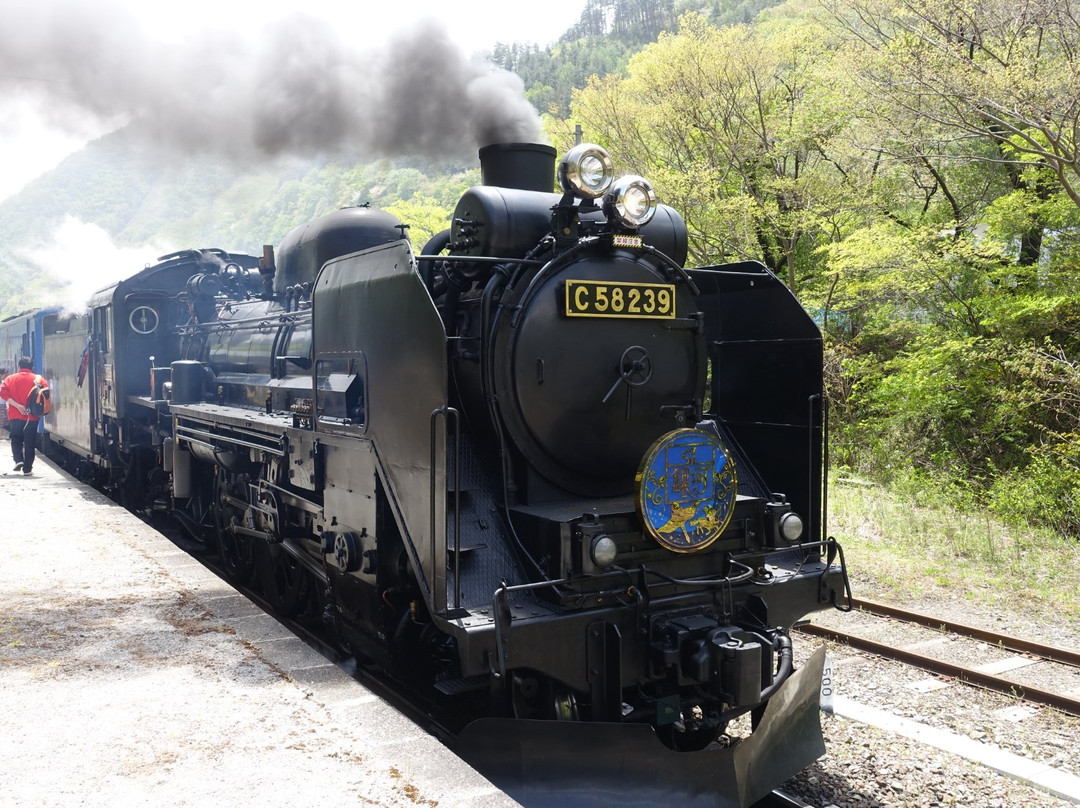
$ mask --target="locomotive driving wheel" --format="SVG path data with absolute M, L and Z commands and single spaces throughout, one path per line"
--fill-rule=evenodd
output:
M 235 498 L 233 490 L 238 481 L 223 468 L 219 467 L 214 479 L 213 498 L 213 515 L 220 560 L 227 576 L 232 580 L 239 583 L 247 583 L 251 579 L 255 561 L 251 538 L 232 530 L 238 519 L 238 511 L 234 504 Z
M 264 596 L 276 612 L 284 616 L 291 616 L 297 614 L 305 604 L 311 589 L 311 579 L 298 560 L 280 544 L 268 544 L 260 547 L 257 560 L 258 574 Z

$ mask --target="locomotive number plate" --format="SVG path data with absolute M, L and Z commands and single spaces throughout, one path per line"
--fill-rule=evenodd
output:
M 577 280 L 567 280 L 565 286 L 565 312 L 568 317 L 596 317 L 674 319 L 676 315 L 675 308 L 675 284 L 612 282 Z

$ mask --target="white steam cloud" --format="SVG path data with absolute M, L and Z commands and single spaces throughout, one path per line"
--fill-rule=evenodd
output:
M 44 273 L 56 281 L 57 287 L 46 300 L 27 301 L 29 308 L 60 305 L 66 312 L 75 314 L 84 312 L 94 292 L 136 272 L 142 267 L 156 263 L 159 256 L 173 252 L 168 246 L 152 245 L 135 248 L 121 248 L 116 246 L 107 232 L 97 225 L 87 223 L 68 215 L 54 231 L 49 244 L 17 250 L 16 259 L 37 273 Z
M 298 14 L 266 26 L 254 37 L 212 31 L 169 45 L 150 36 L 128 10 L 110 0 L 40 0 L 0 5 L 0 80 L 9 98 L 18 93 L 46 101 L 53 125 L 85 125 L 84 115 L 114 125 L 131 122 L 156 145 L 246 159 L 282 154 L 399 155 L 464 156 L 491 142 L 538 141 L 542 136 L 538 114 L 524 97 L 520 79 L 485 62 L 470 60 L 433 21 L 421 22 L 375 47 L 347 38 L 329 22 Z

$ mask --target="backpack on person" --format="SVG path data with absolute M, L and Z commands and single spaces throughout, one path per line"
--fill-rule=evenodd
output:
M 26 411 L 28 415 L 36 417 L 41 417 L 51 412 L 51 396 L 49 388 L 45 386 L 44 380 L 39 374 L 35 379 L 35 383 L 28 396 L 26 404 Z

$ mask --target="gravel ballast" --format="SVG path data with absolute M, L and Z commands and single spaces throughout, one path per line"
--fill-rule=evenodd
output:
M 816 808 L 933 808 L 937 806 L 969 806 L 973 808 L 1056 808 L 1080 803 L 1080 778 L 1076 778 L 1080 736 L 1080 719 L 1049 708 L 1031 705 L 1011 696 L 937 678 L 907 666 L 834 644 L 827 644 L 836 684 L 836 715 L 822 715 L 827 755 L 783 787 Z M 812 622 L 851 631 L 887 643 L 915 643 L 923 651 L 961 662 L 987 662 L 1002 652 L 923 629 L 916 635 L 910 626 L 853 613 L 830 611 L 812 615 Z M 984 609 L 952 598 L 902 604 L 951 621 L 1037 639 L 1061 638 L 1062 633 L 1031 615 L 988 614 Z M 806 635 L 795 636 L 801 657 L 823 641 Z M 1075 679 L 1076 672 L 1070 669 L 1055 683 L 1063 693 Z M 856 587 L 855 595 L 874 599 L 875 592 Z M 880 712 L 886 717 L 874 726 Z

